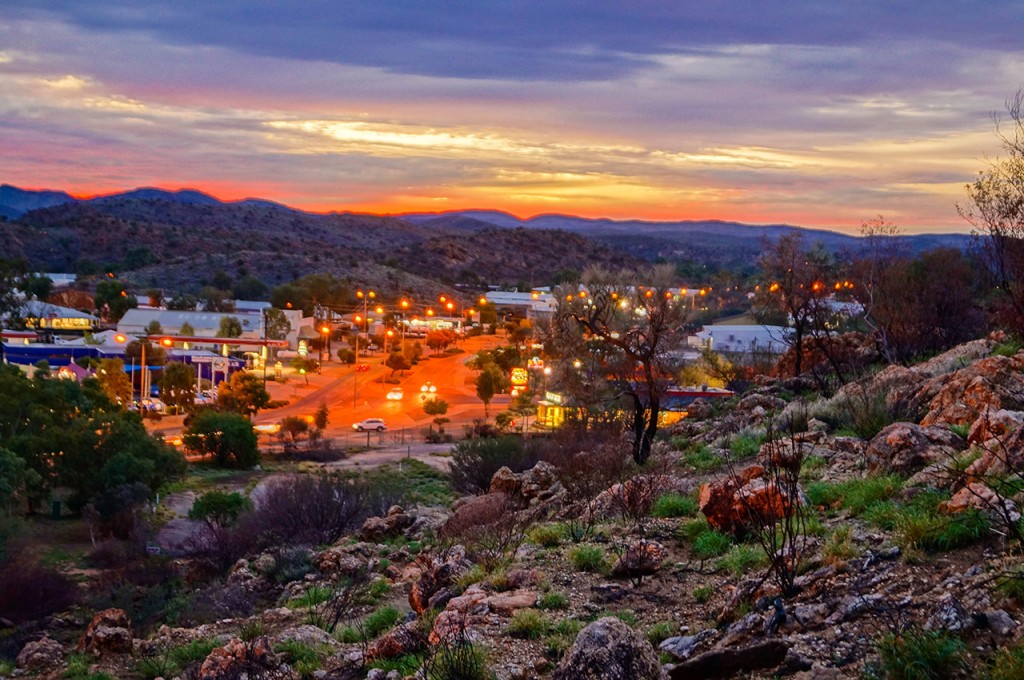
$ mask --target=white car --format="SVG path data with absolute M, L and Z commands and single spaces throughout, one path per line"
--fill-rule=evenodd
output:
M 369 418 L 356 423 L 353 423 L 352 428 L 358 432 L 373 431 L 382 432 L 388 428 L 384 420 L 380 418 Z
M 437 390 L 436 386 L 432 382 L 428 381 L 421 386 L 420 391 L 424 393 L 435 393 Z
M 404 396 L 404 392 L 402 388 L 398 387 L 392 389 L 387 393 L 386 398 L 388 400 L 402 400 Z

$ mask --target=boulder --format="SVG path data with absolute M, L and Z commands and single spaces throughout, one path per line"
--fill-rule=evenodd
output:
M 670 680 L 694 680 L 712 678 L 730 678 L 756 670 L 775 668 L 785 660 L 790 645 L 780 639 L 759 640 L 751 644 L 735 648 L 716 649 L 699 655 L 676 666 L 669 674 Z
M 124 610 L 112 608 L 98 612 L 93 618 L 78 643 L 76 648 L 78 652 L 85 652 L 100 656 L 111 654 L 131 653 L 133 649 L 133 634 L 130 620 Z
M 502 466 L 492 477 L 489 489 L 489 493 L 501 493 L 511 497 L 519 495 L 522 484 L 521 475 L 514 472 L 506 466 Z
M 455 546 L 447 551 L 433 558 L 429 564 L 425 566 L 418 581 L 413 584 L 410 590 L 408 598 L 411 607 L 418 613 L 422 613 L 431 606 L 431 598 L 437 593 L 454 585 L 455 580 L 458 576 L 472 567 L 472 563 L 466 559 L 464 549 L 460 546 Z
M 525 506 L 533 502 L 548 500 L 562 490 L 562 486 L 559 480 L 557 470 L 553 465 L 544 461 L 540 461 L 532 468 L 521 473 L 515 473 L 507 467 L 500 468 L 492 477 L 488 493 L 500 493 L 519 501 Z
M 764 412 L 773 411 L 780 411 L 786 407 L 787 402 L 781 398 L 761 393 L 753 393 L 741 399 L 736 406 L 736 410 L 741 411 L 752 411 L 759 408 Z
M 972 423 L 967 436 L 967 442 L 974 444 L 984 444 L 993 439 L 1004 438 L 1010 433 L 1024 426 L 1024 411 L 1016 411 L 1003 409 L 992 412 L 984 412 Z
M 320 628 L 308 624 L 304 624 L 285 629 L 276 635 L 274 640 L 278 642 L 291 641 L 314 647 L 314 645 L 333 648 L 338 647 L 339 643 L 329 634 Z
M 537 592 L 532 590 L 517 590 L 508 592 L 496 594 L 489 597 L 485 601 L 487 606 L 493 611 L 501 615 L 510 616 L 520 609 L 526 609 L 536 606 L 538 598 Z
M 699 420 L 703 420 L 712 416 L 714 412 L 712 405 L 705 399 L 701 398 L 697 398 L 687 406 L 686 415 L 687 419 Z
M 670 552 L 658 542 L 645 540 L 628 546 L 615 563 L 612 569 L 612 576 L 623 578 L 632 578 L 651 575 L 657 572 L 668 557 Z
M 870 442 L 866 452 L 868 468 L 873 472 L 894 472 L 902 474 L 910 474 L 935 463 L 949 459 L 966 447 L 966 442 L 958 435 L 946 427 L 922 426 L 913 423 L 897 422 L 882 429 Z
M 329 548 L 314 556 L 313 565 L 322 573 L 333 578 L 346 577 L 354 577 L 367 567 L 366 559 L 355 554 L 344 548 L 335 547 Z
M 685 660 L 691 657 L 694 653 L 698 646 L 717 635 L 717 630 L 713 629 L 706 629 L 696 634 L 689 636 L 677 636 L 668 638 L 662 641 L 658 646 L 659 650 L 666 652 L 679 660 Z
M 388 659 L 419 652 L 425 645 L 425 640 L 418 623 L 414 621 L 403 624 L 393 629 L 373 642 L 367 650 L 365 658 L 367 662 L 382 659 Z
M 799 498 L 791 501 L 784 490 L 778 488 L 772 480 L 765 478 L 765 469 L 758 465 L 753 465 L 739 472 L 719 480 L 706 483 L 701 487 L 698 498 L 699 507 L 711 526 L 721 531 L 729 533 L 740 533 L 748 527 L 751 516 L 766 519 L 780 519 L 792 511 L 794 504 L 800 502 Z
M 664 676 L 656 653 L 644 637 L 616 617 L 604 617 L 586 626 L 579 634 L 574 643 L 552 675 L 553 680 L 661 680 Z
M 358 533 L 359 540 L 370 542 L 379 542 L 388 536 L 388 527 L 384 518 L 380 517 L 370 517 L 365 520 Z
M 214 648 L 206 658 L 200 668 L 198 676 L 199 680 L 232 680 L 243 677 L 257 677 L 267 680 L 289 677 L 290 673 L 280 668 L 280 659 L 273 653 L 267 636 L 262 636 L 250 642 L 245 642 L 237 638 L 231 640 L 223 646 Z
M 1021 514 L 1013 500 L 1000 496 L 992 488 L 981 482 L 970 482 L 956 492 L 950 500 L 942 503 L 940 507 L 943 511 L 954 514 L 970 509 L 980 510 L 992 518 L 998 523 L 1004 522 L 1017 523 L 1021 518 Z
M 428 639 L 431 644 L 439 644 L 445 641 L 451 641 L 462 636 L 468 628 L 484 622 L 490 611 L 488 603 L 488 594 L 479 584 L 473 584 L 462 595 L 452 598 L 447 604 L 445 609 L 436 617 Z M 534 603 L 537 596 L 534 594 Z
M 993 356 L 975 361 L 952 374 L 931 379 L 919 391 L 915 400 L 928 410 L 921 422 L 922 425 L 972 425 L 982 414 L 1003 410 L 1024 410 L 1024 355 L 1019 354 L 1011 357 Z
M 64 654 L 62 644 L 48 637 L 44 637 L 39 640 L 27 643 L 18 655 L 16 661 L 17 668 L 36 673 L 53 669 L 62 663 Z

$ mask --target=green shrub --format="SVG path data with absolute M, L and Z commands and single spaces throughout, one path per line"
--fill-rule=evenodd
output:
M 403 677 L 415 675 L 422 664 L 424 660 L 422 656 L 414 654 L 407 654 L 396 657 L 377 659 L 369 663 L 368 667 L 382 670 L 386 673 L 392 671 L 397 671 Z
M 1023 349 L 1024 349 L 1024 342 L 1017 338 L 1010 337 L 1003 342 L 996 345 L 992 351 L 992 356 L 1002 356 L 1011 357 L 1015 355 Z
M 507 467 L 514 472 L 522 472 L 531 468 L 540 460 L 540 452 L 538 447 L 521 438 L 509 437 L 467 439 L 457 443 L 452 451 L 449 469 L 451 484 L 457 490 L 463 493 L 478 494 L 487 493 L 493 475 L 502 467 Z
M 180 668 L 184 668 L 191 663 L 204 661 L 210 653 L 218 644 L 216 640 L 210 639 L 198 639 L 181 646 L 175 647 L 169 651 L 169 655 L 172 661 Z
M 573 549 L 570 553 L 570 559 L 577 571 L 596 573 L 603 573 L 607 567 L 607 558 L 604 549 L 598 546 L 588 545 L 582 545 Z
M 757 455 L 765 437 L 746 434 L 734 437 L 729 444 L 729 448 L 733 456 L 738 459 L 749 458 Z
M 544 636 L 549 629 L 550 625 L 546 617 L 539 611 L 535 609 L 521 609 L 516 611 L 509 623 L 508 628 L 508 632 L 511 636 L 531 640 L 537 640 Z
M 710 450 L 707 446 L 702 444 L 696 451 L 683 455 L 683 462 L 688 466 L 699 472 L 705 472 L 714 470 L 719 468 L 725 464 L 725 460 Z
M 488 666 L 485 653 L 475 645 L 467 640 L 460 640 L 453 643 L 438 645 L 424 665 L 426 680 L 493 680 L 495 676 Z
M 656 648 L 664 640 L 676 634 L 679 630 L 676 623 L 669 621 L 662 621 L 649 627 L 646 632 L 646 639 Z
M 858 552 L 852 542 L 852 528 L 848 525 L 844 525 L 836 528 L 828 538 L 823 548 L 822 552 L 826 562 L 833 563 L 843 562 L 855 556 Z
M 563 525 L 555 524 L 544 524 L 533 528 L 528 535 L 531 542 L 546 547 L 558 547 L 565 537 L 565 529 Z
M 880 658 L 877 667 L 878 677 L 894 680 L 937 680 L 958 677 L 960 673 L 968 670 L 966 659 L 966 646 L 962 641 L 942 631 L 923 631 L 911 629 L 898 635 L 892 634 L 884 636 L 877 645 Z
M 709 601 L 715 592 L 715 588 L 709 584 L 704 586 L 699 586 L 692 591 L 692 595 L 698 603 L 705 603 Z
M 998 650 L 995 656 L 990 676 L 991 680 L 1019 680 L 1024 672 L 1024 644 L 1019 643 Z
M 898 542 L 905 551 L 917 549 L 929 552 L 942 552 L 966 546 L 980 539 L 988 529 L 989 524 L 987 519 L 981 511 L 971 509 L 955 514 L 944 513 L 939 508 L 941 502 L 946 499 L 946 495 L 932 491 L 927 491 L 918 494 L 907 504 L 896 510 L 894 522 Z
M 472 585 L 481 581 L 488 575 L 483 566 L 477 564 L 458 575 L 455 579 L 455 585 L 463 592 Z
M 398 609 L 392 606 L 387 606 L 373 612 L 364 620 L 363 624 L 367 639 L 374 639 L 390 629 L 398 623 L 402 616 Z
M 705 517 L 701 516 L 693 520 L 685 523 L 678 529 L 679 539 L 692 543 L 696 541 L 700 536 L 712 530 Z
M 376 578 L 369 586 L 367 595 L 375 602 L 390 592 L 391 587 L 386 578 Z
M 719 566 L 726 569 L 737 576 L 741 576 L 756 567 L 760 567 L 767 564 L 767 558 L 762 549 L 740 544 L 733 546 L 731 550 L 719 561 Z
M 693 517 L 698 511 L 698 505 L 697 500 L 690 496 L 686 496 L 676 493 L 668 493 L 660 496 L 655 502 L 652 508 L 652 515 L 655 517 L 667 518 L 676 517 Z
M 872 506 L 895 497 L 902 488 L 902 482 L 898 476 L 880 476 L 861 479 L 854 479 L 839 483 L 820 482 L 809 484 L 805 491 L 811 504 L 828 508 L 837 506 L 847 510 L 854 516 L 862 515 Z
M 104 672 L 89 673 L 89 668 L 92 662 L 92 657 L 84 654 L 74 654 L 69 657 L 66 669 L 62 675 L 63 680 L 114 680 L 112 676 Z
M 1024 603 L 1024 569 L 1017 569 L 1006 574 L 1000 577 L 997 581 L 996 590 L 1003 596 L 1015 600 L 1020 603 Z
M 720 556 L 728 552 L 733 542 L 730 536 L 714 530 L 703 532 L 693 543 L 692 548 L 694 554 L 701 559 L 707 559 Z
M 294 598 L 291 602 L 293 608 L 300 607 L 305 608 L 309 608 L 317 606 L 329 600 L 333 594 L 333 590 L 329 587 L 313 586 L 298 597 Z
M 541 610 L 562 610 L 568 608 L 569 601 L 567 596 L 562 592 L 551 591 L 541 596 L 538 605 Z
M 828 459 L 822 456 L 810 455 L 805 458 L 801 467 L 800 474 L 801 481 L 806 482 L 820 479 L 824 471 L 828 465 Z
M 286 640 L 277 643 L 274 647 L 275 652 L 283 653 L 288 657 L 288 661 L 303 680 L 307 680 L 313 677 L 315 672 L 321 668 L 321 651 L 314 647 L 294 640 Z

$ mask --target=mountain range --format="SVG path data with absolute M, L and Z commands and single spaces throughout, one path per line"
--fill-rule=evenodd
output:
M 654 221 L 595 219 L 549 213 L 524 220 L 506 212 L 485 210 L 377 215 L 343 212 L 311 213 L 259 198 L 225 202 L 195 189 L 171 191 L 150 187 L 80 200 L 63 191 L 31 191 L 5 184 L 0 187 L 0 228 L 10 253 L 49 271 L 74 270 L 83 258 L 99 265 L 126 261 L 135 249 L 133 272 L 149 281 L 172 280 L 189 288 L 209 278 L 211 268 L 256 274 L 271 286 L 316 268 L 357 279 L 368 276 L 386 286 L 406 277 L 481 285 L 486 283 L 544 285 L 559 271 L 584 268 L 593 262 L 618 267 L 659 260 L 731 268 L 752 267 L 766 241 L 791 233 L 801 233 L 808 243 L 819 242 L 832 252 L 857 251 L 864 243 L 857 236 L 783 224 L 755 225 L 724 221 Z M 901 237 L 915 253 L 938 247 L 967 248 L 972 238 L 965 234 L 924 234 Z M 148 249 L 148 256 L 139 257 L 139 249 Z

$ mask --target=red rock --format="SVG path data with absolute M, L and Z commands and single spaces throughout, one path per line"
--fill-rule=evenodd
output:
M 934 463 L 952 459 L 957 453 L 966 447 L 966 442 L 958 435 L 946 427 L 922 426 L 913 423 L 897 422 L 882 429 L 870 442 L 866 452 L 868 469 L 873 472 L 895 472 L 906 474 L 914 472 Z
M 100 656 L 107 654 L 132 653 L 133 649 L 133 634 L 130 621 L 125 611 L 121 609 L 108 609 L 99 612 L 95 615 L 77 644 L 77 651 L 90 653 Z
M 619 577 L 633 577 L 651 575 L 658 571 L 669 555 L 669 551 L 657 541 L 643 541 L 629 546 L 616 562 L 612 569 L 612 575 Z
M 375 660 L 392 658 L 418 652 L 425 644 L 424 638 L 419 628 L 418 622 L 409 622 L 395 628 L 373 642 L 366 651 L 366 661 L 370 662 Z
M 203 662 L 198 675 L 199 680 L 234 680 L 243 676 L 269 678 L 278 676 L 267 672 L 278 668 L 280 661 L 271 649 L 269 640 L 265 635 L 247 643 L 235 637 L 222 647 L 214 648 Z
M 509 592 L 493 595 L 487 598 L 485 602 L 488 607 L 495 612 L 507 616 L 512 616 L 517 610 L 530 608 L 536 606 L 538 598 L 537 592 L 530 590 L 517 590 Z

